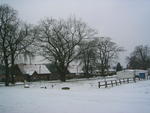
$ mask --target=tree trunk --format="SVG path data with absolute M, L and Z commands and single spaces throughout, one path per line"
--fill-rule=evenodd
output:
M 9 59 L 5 58 L 5 86 L 9 86 L 9 73 L 8 60 Z
M 101 68 L 101 72 L 102 76 L 105 76 L 105 69 L 103 65 Z
M 86 78 L 87 78 L 91 77 L 89 75 L 89 66 L 87 64 L 86 69 Z
M 62 82 L 66 82 L 66 74 L 65 73 L 61 73 L 60 75 L 60 79 Z
M 59 70 L 60 80 L 63 82 L 67 81 L 66 80 L 66 75 L 67 69 L 64 65 L 60 65 L 58 66 L 57 67 L 58 72 Z
M 14 71 L 14 54 L 12 54 L 11 57 L 11 83 L 14 84 L 15 84 Z

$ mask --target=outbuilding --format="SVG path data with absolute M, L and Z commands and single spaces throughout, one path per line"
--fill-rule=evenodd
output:
M 120 78 L 131 78 L 136 77 L 144 79 L 148 76 L 148 71 L 146 70 L 141 70 L 137 69 L 131 70 L 132 69 L 128 69 L 126 70 L 125 70 L 117 72 L 117 77 Z
M 22 81 L 26 80 L 29 81 L 44 80 L 49 80 L 51 75 L 51 73 L 47 68 L 45 65 L 41 64 L 17 64 L 15 67 L 15 74 L 14 76 L 16 81 Z

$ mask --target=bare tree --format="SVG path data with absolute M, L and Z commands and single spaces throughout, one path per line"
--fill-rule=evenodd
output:
M 34 37 L 33 39 L 35 33 L 33 31 L 32 33 L 31 27 L 25 24 L 22 24 L 19 20 L 17 16 L 17 11 L 13 9 L 7 5 L 1 5 L 0 8 L 0 50 L 1 60 L 5 66 L 5 73 L 6 77 L 5 85 L 7 86 L 9 85 L 9 81 L 12 80 L 12 83 L 14 83 L 14 76 L 13 78 L 14 71 L 14 67 L 15 61 L 18 56 L 18 55 L 23 54 L 27 51 L 29 51 L 28 49 L 29 47 L 33 42 Z M 11 68 L 10 69 L 12 70 L 9 70 L 9 64 Z M 11 79 L 10 78 L 9 74 L 11 74 Z
M 146 46 L 148 45 L 143 46 L 145 45 L 140 45 L 136 47 L 135 48 L 135 49 L 131 54 L 128 58 L 127 56 L 128 64 L 128 68 L 139 69 L 146 69 L 150 67 L 150 47 Z
M 17 12 L 13 9 L 7 5 L 1 5 L 0 8 L 0 47 L 1 57 L 2 57 L 1 59 L 3 62 L 5 66 L 5 76 L 6 74 L 5 85 L 8 86 L 9 84 L 9 57 L 10 55 L 8 45 L 9 45 L 7 39 L 9 36 L 10 38 L 11 30 L 11 26 L 14 25 L 14 21 L 15 22 L 17 17 L 16 16 Z
M 89 28 L 85 23 L 75 19 L 76 18 L 70 18 L 66 21 L 61 19 L 60 20 L 52 19 L 47 19 L 42 21 L 39 27 L 39 36 L 38 40 L 39 44 L 42 49 L 40 53 L 43 56 L 50 61 L 51 61 L 55 62 L 60 78 L 61 81 L 65 81 L 66 79 L 65 74 L 66 76 L 68 65 L 69 67 L 70 62 L 77 58 L 77 57 L 80 53 L 78 44 L 79 45 L 81 43 L 82 39 L 87 38 L 92 36 L 94 32 L 93 29 Z
M 97 50 L 98 48 L 97 53 L 98 57 L 98 61 L 99 69 L 102 71 L 100 71 L 102 75 L 105 75 L 109 68 L 111 63 L 117 58 L 118 58 L 118 53 L 124 50 L 123 49 L 123 48 L 116 46 L 118 45 L 114 42 L 112 42 L 110 38 L 102 37 L 98 38 L 97 39 L 97 43 L 98 41 L 97 46 Z
M 31 28 L 31 26 L 25 24 L 21 25 L 21 24 L 18 20 L 18 23 L 16 20 L 16 24 L 12 26 L 12 31 L 10 37 L 7 38 L 7 40 L 9 48 L 10 55 L 11 73 L 12 82 L 14 85 L 14 68 L 15 62 L 18 56 L 24 54 L 28 53 L 28 55 L 32 54 L 34 52 L 30 49 L 32 46 L 32 44 L 34 40 L 35 34 Z
M 96 62 L 97 58 L 96 57 L 97 49 L 95 45 L 96 44 L 96 40 L 85 40 L 87 41 L 82 41 L 81 45 L 80 43 L 80 48 L 81 54 L 79 55 L 79 59 L 81 62 L 82 65 L 83 63 L 83 70 L 86 77 L 90 77 L 90 74 L 93 74 L 93 72 L 96 66 Z

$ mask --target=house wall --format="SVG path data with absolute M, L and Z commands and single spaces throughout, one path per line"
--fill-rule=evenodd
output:
M 50 80 L 50 78 L 51 74 L 37 74 L 36 72 L 32 74 L 34 75 L 31 76 L 31 78 L 32 81 L 43 80 Z

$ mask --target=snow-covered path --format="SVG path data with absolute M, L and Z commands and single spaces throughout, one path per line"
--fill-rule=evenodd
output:
M 62 83 L 58 83 L 54 85 L 57 85 L 53 88 L 49 87 L 52 84 L 50 83 L 45 84 L 49 88 L 46 89 L 40 88 L 41 83 L 37 84 L 39 83 L 34 84 L 29 88 L 23 88 L 23 86 L 7 87 L 0 87 L 0 113 L 150 113 L 150 80 L 146 81 L 140 81 L 136 83 L 125 84 L 111 88 L 103 89 L 105 88 L 99 89 L 96 87 L 97 81 L 95 80 L 93 81 L 85 81 Z M 70 90 L 61 90 L 62 85 L 63 86 L 68 86 L 72 89 Z

